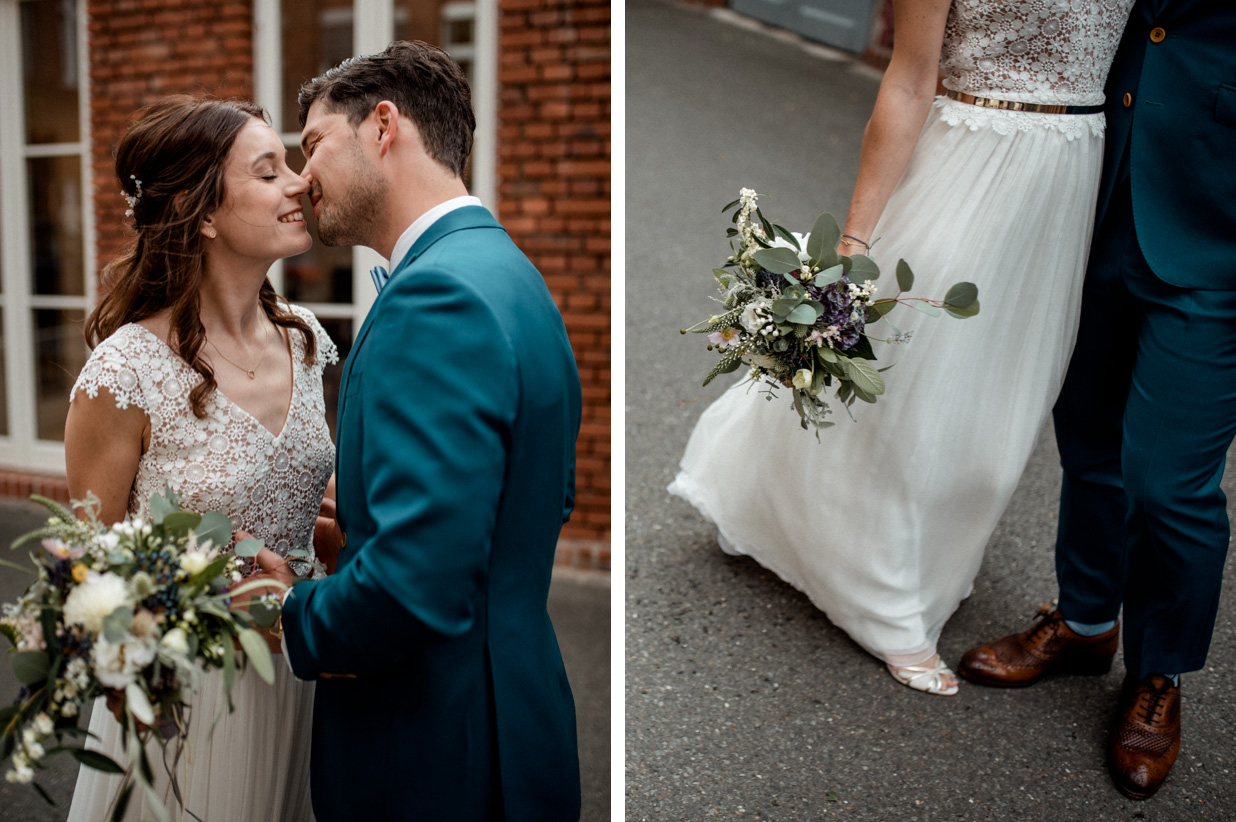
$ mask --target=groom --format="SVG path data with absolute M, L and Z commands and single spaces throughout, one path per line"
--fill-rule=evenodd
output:
M 1116 652 L 1122 605 L 1126 681 L 1109 742 L 1109 767 L 1117 788 L 1132 798 L 1148 799 L 1165 779 L 1180 749 L 1180 673 L 1203 668 L 1216 616 L 1230 530 L 1220 479 L 1236 429 L 1236 52 L 1236 5 L 1229 0 L 1137 0 L 1107 82 L 1107 138 L 1105 164 L 1076 350 L 1053 416 L 1064 472 L 1056 557 L 1060 604 L 1031 629 L 967 652 L 958 670 L 965 677 L 988 685 L 1029 686 L 1050 672 L 1106 673 Z
M 337 433 L 337 504 L 345 544 L 333 576 L 299 585 L 285 599 L 282 621 L 288 660 L 297 677 L 316 680 L 311 773 L 314 812 L 318 820 L 576 820 L 580 795 L 574 706 L 546 603 L 557 536 L 573 505 L 574 446 L 581 412 L 580 383 L 563 321 L 540 275 L 461 180 L 475 129 L 468 84 L 460 67 L 438 48 L 419 42 L 396 42 L 380 54 L 353 58 L 304 85 L 299 98 L 305 172 L 321 239 L 327 246 L 367 245 L 391 260 L 392 270 L 355 339 L 342 374 Z

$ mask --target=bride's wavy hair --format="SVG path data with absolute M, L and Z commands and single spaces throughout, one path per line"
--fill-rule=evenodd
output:
M 213 370 L 202 354 L 205 334 L 200 318 L 199 288 L 204 274 L 205 239 L 201 232 L 205 219 L 225 203 L 225 164 L 238 133 L 254 118 L 267 122 L 265 110 L 245 101 L 174 95 L 147 106 L 118 142 L 115 167 L 125 198 L 129 203 L 136 235 L 102 273 L 101 288 L 106 294 L 85 322 L 84 335 L 91 349 L 126 324 L 136 322 L 170 308 L 169 347 L 203 377 L 190 393 L 190 405 L 197 418 L 205 418 L 205 399 L 217 388 Z M 307 363 L 316 361 L 316 341 L 310 325 L 287 309 L 267 278 L 260 288 L 259 301 L 267 317 L 277 326 L 300 331 L 304 338 Z

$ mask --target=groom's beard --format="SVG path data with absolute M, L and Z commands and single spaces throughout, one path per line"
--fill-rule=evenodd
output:
M 328 199 L 322 199 L 318 223 L 319 240 L 326 246 L 373 246 L 371 233 L 378 224 L 386 198 L 386 192 L 382 181 L 365 164 L 363 158 L 355 156 L 353 167 L 353 179 L 343 190 L 333 192 Z

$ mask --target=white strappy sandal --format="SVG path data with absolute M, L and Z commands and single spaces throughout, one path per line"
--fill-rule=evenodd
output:
M 886 662 L 889 673 L 899 682 L 916 690 L 936 695 L 949 696 L 957 694 L 959 690 L 959 681 L 957 676 L 937 654 L 932 658 L 921 664 L 896 666 Z M 951 680 L 951 684 L 946 684 L 946 679 Z

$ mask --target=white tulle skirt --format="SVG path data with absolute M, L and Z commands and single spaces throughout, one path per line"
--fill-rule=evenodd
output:
M 206 675 L 193 704 L 188 746 L 182 755 L 177 779 L 188 811 L 206 822 L 303 822 L 313 819 L 309 780 L 309 764 L 314 683 L 295 680 L 281 657 L 274 657 L 276 681 L 272 686 L 261 680 L 251 667 L 238 677 L 233 690 L 234 713 L 227 714 L 221 676 L 216 671 Z M 82 766 L 68 817 L 69 822 L 105 822 L 122 779 Z M 94 705 L 89 730 L 101 738 L 88 744 L 124 765 L 128 760 L 121 745 L 121 727 L 100 699 Z M 186 814 L 182 817 L 164 768 L 161 748 L 152 742 L 147 749 L 155 774 L 156 790 L 174 820 L 194 818 Z M 135 791 L 124 819 L 133 822 L 142 819 L 140 794 Z M 224 713 L 210 734 L 211 725 L 220 708 Z
M 904 257 L 917 275 L 911 294 L 939 299 L 953 282 L 970 281 L 979 286 L 981 313 L 972 319 L 931 318 L 901 306 L 889 317 L 898 330 L 914 332 L 909 345 L 875 344 L 879 366 L 896 365 L 884 375 L 888 390 L 875 405 L 855 402 L 853 423 L 834 400 L 833 427 L 816 436 L 802 429 L 785 393 L 771 403 L 749 383 L 737 383 L 703 413 L 689 440 L 677 477 L 669 488 L 717 525 L 723 549 L 750 556 L 798 589 L 862 647 L 883 660 L 909 665 L 932 655 L 945 622 L 971 590 L 987 542 L 1013 492 L 1064 378 L 1074 341 L 1102 159 L 1101 115 L 1022 115 L 1001 119 L 962 104 L 940 99 L 926 122 L 910 163 L 879 223 L 873 255 L 883 270 L 878 297 L 895 294 L 894 264 Z M 887 322 L 869 328 L 872 337 L 888 337 Z

